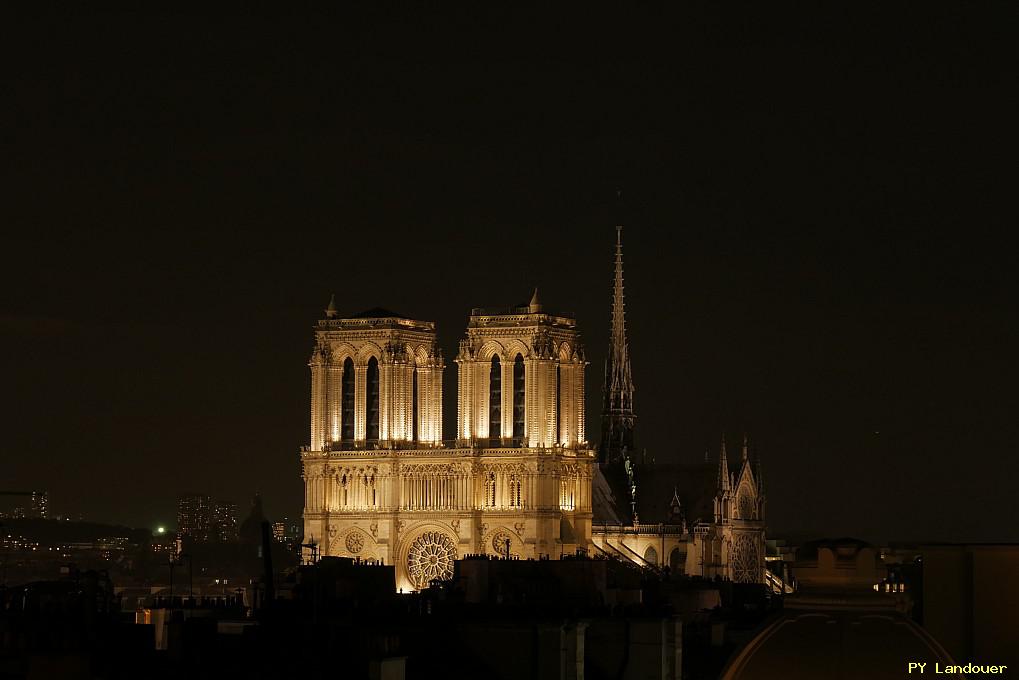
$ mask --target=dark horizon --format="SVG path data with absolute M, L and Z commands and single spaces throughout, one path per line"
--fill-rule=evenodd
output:
M 617 188 L 623 189 L 627 322 L 634 375 L 638 445 L 661 462 L 715 461 L 722 431 L 733 452 L 745 431 L 761 452 L 767 487 L 769 537 L 851 535 L 870 540 L 1019 541 L 1009 480 L 1016 476 L 1014 253 L 1006 235 L 1014 226 L 1015 105 L 1010 99 L 1016 17 L 1007 4 L 889 9 L 879 17 L 831 8 L 789 17 L 765 8 L 683 10 L 679 15 L 550 17 L 534 23 L 497 15 L 344 16 L 342 21 L 202 17 L 143 13 L 25 21 L 16 40 L 23 56 L 7 113 L 10 205 L 0 300 L 0 353 L 5 380 L 2 488 L 47 489 L 53 513 L 148 527 L 173 523 L 177 494 L 196 491 L 236 502 L 243 517 L 254 491 L 262 491 L 268 516 L 300 515 L 302 495 L 298 449 L 308 441 L 310 331 L 334 292 L 341 315 L 379 306 L 435 322 L 445 354 L 445 439 L 453 433 L 457 347 L 471 307 L 516 305 L 539 286 L 545 308 L 575 313 L 588 352 L 587 433 L 592 445 L 598 438 L 601 374 L 607 345 Z

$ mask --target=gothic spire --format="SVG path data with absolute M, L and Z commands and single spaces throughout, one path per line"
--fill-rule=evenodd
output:
M 720 491 L 728 491 L 730 488 L 729 469 L 727 460 L 726 445 L 725 437 L 723 432 L 721 440 L 721 444 L 719 460 L 718 487 Z
M 623 457 L 624 451 L 633 449 L 633 431 L 635 420 L 633 409 L 633 387 L 626 334 L 622 245 L 621 240 L 622 226 L 616 226 L 617 238 L 615 249 L 614 274 L 609 352 L 606 360 L 603 392 L 602 435 L 601 450 L 603 462 Z
M 746 433 L 744 433 L 742 446 L 741 457 L 741 461 L 748 461 L 748 437 Z
M 325 311 L 327 318 L 334 318 L 337 314 L 335 303 L 335 294 L 332 294 L 328 305 Z
M 535 287 L 532 297 L 529 303 L 528 308 L 530 313 L 537 313 L 542 310 L 542 306 L 539 297 L 538 293 L 538 289 L 539 288 Z
M 607 396 L 609 400 L 608 407 L 612 410 L 632 415 L 632 400 L 634 388 L 632 382 L 626 334 L 622 246 L 621 241 L 622 226 L 617 226 L 617 240 L 616 244 L 612 312 L 610 356 L 609 361 L 610 370 L 608 377 L 610 382 Z

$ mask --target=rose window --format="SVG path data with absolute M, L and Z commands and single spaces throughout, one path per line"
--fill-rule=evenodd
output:
M 347 535 L 345 541 L 345 545 L 348 552 L 352 554 L 356 554 L 360 553 L 364 545 L 364 539 L 360 532 L 354 531 Z
M 498 531 L 493 537 L 491 542 L 494 553 L 500 556 L 505 556 L 507 552 L 507 542 L 511 539 L 506 531 Z
M 418 589 L 426 587 L 433 580 L 446 580 L 452 577 L 454 561 L 456 560 L 456 550 L 454 542 L 443 533 L 431 531 L 424 533 L 413 541 L 410 548 L 407 560 L 408 571 L 413 585 Z
M 741 583 L 756 583 L 760 581 L 761 571 L 759 543 L 753 534 L 740 534 L 735 537 L 730 558 L 730 563 L 733 581 Z

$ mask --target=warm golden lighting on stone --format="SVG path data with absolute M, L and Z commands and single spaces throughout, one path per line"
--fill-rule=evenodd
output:
M 465 339 L 461 341 L 459 354 L 456 361 L 459 366 L 458 438 L 462 440 L 501 438 L 535 447 L 586 446 L 584 426 L 584 368 L 586 364 L 573 319 L 544 313 L 536 290 L 529 305 L 503 310 L 473 309 Z M 501 403 L 491 403 L 493 378 L 498 378 Z M 498 431 L 493 431 L 492 415 L 499 413 Z M 522 377 L 523 387 L 522 394 L 515 388 Z
M 372 310 L 354 318 L 342 319 L 328 316 L 316 327 L 316 346 L 309 363 L 312 370 L 312 403 L 311 446 L 312 450 L 323 450 L 327 445 L 371 441 L 386 447 L 409 441 L 437 445 L 442 439 L 441 407 L 443 359 L 436 343 L 434 323 L 400 318 L 382 310 Z
M 457 429 L 455 439 L 442 442 L 442 361 L 434 324 L 378 309 L 340 319 L 332 302 L 316 329 L 316 346 L 312 356 L 311 443 L 302 453 L 305 488 L 305 540 L 319 545 L 319 553 L 395 563 L 398 588 L 419 590 L 431 579 L 447 576 L 455 559 L 471 553 L 557 558 L 580 549 L 647 567 L 712 578 L 757 583 L 765 580 L 765 499 L 759 459 L 751 460 L 746 437 L 737 466 L 730 466 L 723 437 L 715 478 L 710 463 L 694 473 L 639 462 L 634 445 L 633 387 L 624 319 L 621 227 L 616 231 L 611 350 L 604 377 L 601 468 L 587 443 L 584 426 L 586 357 L 573 318 L 546 312 L 536 289 L 528 303 L 507 309 L 473 309 L 457 355 Z M 694 502 L 684 508 L 680 493 Z
M 316 329 L 316 349 L 312 356 L 311 445 L 302 454 L 305 485 L 305 539 L 318 543 L 321 553 L 396 563 L 398 587 L 408 590 L 425 586 L 429 579 L 449 575 L 453 560 L 468 553 L 506 554 L 521 558 L 554 557 L 588 548 L 591 542 L 591 483 L 595 459 L 584 438 L 584 357 L 573 319 L 544 313 L 535 293 L 529 304 L 505 310 L 474 310 L 457 358 L 459 427 L 456 441 L 441 443 L 442 359 L 435 342 L 435 325 L 378 310 L 347 319 L 338 318 L 332 305 Z

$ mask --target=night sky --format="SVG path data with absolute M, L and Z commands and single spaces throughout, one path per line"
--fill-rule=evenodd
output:
M 52 16 L 10 23 L 2 131 L 5 166 L 0 284 L 1 488 L 48 488 L 55 513 L 143 526 L 174 522 L 176 494 L 199 490 L 247 506 L 258 489 L 271 516 L 300 514 L 299 447 L 308 441 L 311 329 L 334 291 L 342 314 L 379 306 L 436 322 L 446 357 L 446 436 L 454 435 L 455 355 L 471 307 L 517 304 L 537 285 L 547 308 L 575 314 L 588 349 L 588 438 L 597 441 L 601 375 L 608 337 L 616 188 L 623 189 L 627 306 L 640 445 L 660 461 L 698 461 L 727 432 L 732 451 L 745 430 L 761 451 L 768 489 L 770 536 L 852 535 L 871 540 L 1018 541 L 1014 489 L 1019 470 L 1016 382 L 1015 248 L 1017 12 L 1014 3 L 912 4 L 913 12 L 883 3 L 814 14 L 712 4 L 668 13 L 610 14 L 334 15 L 296 19 L 170 14 Z

